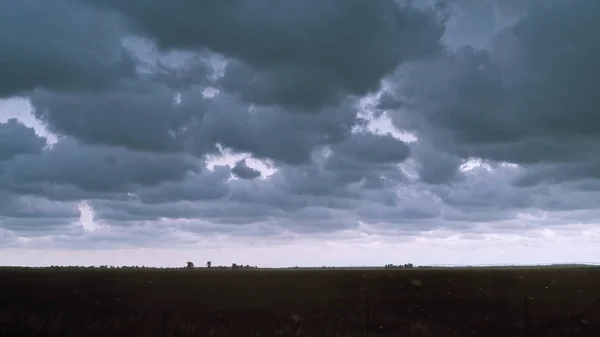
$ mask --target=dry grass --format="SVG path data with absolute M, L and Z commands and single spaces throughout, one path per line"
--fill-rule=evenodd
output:
M 492 269 L 320 270 L 217 270 L 29 269 L 0 269 L 0 336 L 112 336 L 182 337 L 197 336 L 341 336 L 365 336 L 368 328 L 370 336 L 523 336 L 527 333 L 531 336 L 600 336 L 600 268 L 572 268 L 520 269 Z M 524 293 L 529 298 L 526 311 L 524 307 Z

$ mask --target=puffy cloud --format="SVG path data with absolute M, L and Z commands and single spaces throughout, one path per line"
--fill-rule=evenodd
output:
M 376 164 L 393 163 L 400 163 L 409 157 L 409 147 L 402 141 L 389 134 L 376 134 L 369 132 L 357 132 L 350 136 L 348 141 L 337 146 L 335 152 L 348 156 L 358 161 Z
M 530 165 L 533 170 L 545 163 L 562 165 L 542 170 L 540 174 L 553 172 L 565 179 L 587 175 L 596 160 L 597 151 L 594 145 L 598 138 L 595 110 L 600 102 L 595 92 L 599 89 L 594 78 L 600 75 L 600 69 L 594 60 L 600 55 L 600 47 L 590 39 L 590 33 L 598 23 L 595 18 L 600 9 L 596 2 L 586 1 L 577 4 L 558 1 L 531 1 L 526 15 L 512 26 L 500 31 L 486 50 L 465 46 L 434 61 L 410 66 L 400 70 L 395 87 L 388 96 L 396 97 L 395 101 L 406 102 L 407 109 L 392 116 L 397 125 L 411 128 L 422 137 L 429 139 L 441 150 L 467 159 L 473 157 L 496 161 Z
M 118 85 L 110 90 L 99 92 L 73 92 L 37 91 L 32 94 L 31 101 L 35 116 L 44 122 L 50 131 L 57 134 L 72 136 L 87 143 L 121 146 L 139 150 L 162 152 L 182 152 L 186 145 L 187 128 L 196 121 L 203 118 L 205 106 L 201 88 L 192 87 L 182 94 L 186 94 L 180 103 L 176 103 L 176 91 L 163 84 L 149 81 L 136 80 Z M 196 149 L 191 148 L 191 153 Z
M 228 195 L 229 191 L 229 186 L 226 181 L 231 177 L 231 169 L 227 166 L 220 166 L 210 170 L 204 170 L 197 172 L 187 174 L 184 178 L 176 180 L 174 179 L 169 180 L 163 179 L 161 184 L 154 186 L 146 185 L 135 192 L 137 199 L 146 204 L 156 204 L 168 202 L 187 201 L 198 201 L 219 199 Z
M 6 123 L 0 123 L 0 162 L 9 160 L 18 155 L 29 154 L 39 154 L 46 145 L 46 140 L 36 134 L 34 129 L 26 126 L 21 123 L 15 118 L 11 118 Z
M 31 96 L 35 116 L 45 122 L 49 130 L 57 134 L 68 135 L 86 143 L 126 147 L 134 150 L 173 153 L 188 153 L 199 157 L 220 152 L 218 145 L 240 152 L 252 153 L 256 158 L 269 159 L 290 163 L 306 162 L 317 147 L 342 141 L 358 122 L 356 100 L 348 100 L 338 106 L 326 109 L 322 114 L 312 114 L 296 109 L 283 109 L 279 107 L 251 107 L 228 94 L 219 94 L 210 98 L 203 95 L 204 87 L 193 86 L 184 91 L 179 91 L 157 83 L 139 80 L 102 93 L 66 93 L 38 91 Z
M 378 89 L 381 78 L 403 62 L 432 54 L 440 48 L 439 42 L 444 30 L 434 11 L 420 9 L 394 1 L 380 0 L 366 2 L 359 0 L 340 1 L 332 0 L 323 1 L 263 0 L 253 2 L 241 1 L 204 1 L 199 3 L 177 0 L 166 5 L 160 1 L 101 1 L 89 0 L 88 2 L 111 8 L 126 17 L 134 30 L 155 41 L 162 49 L 209 49 L 238 61 L 226 69 L 223 84 L 225 88 L 238 92 L 247 100 L 260 104 L 277 104 L 315 108 L 338 101 L 348 94 L 361 95 Z
M 257 159 L 267 159 L 290 164 L 296 164 L 305 163 L 309 161 L 313 152 L 322 146 L 339 143 L 348 137 L 355 125 L 360 122 L 357 113 L 356 101 L 351 99 L 347 100 L 335 107 L 328 108 L 320 114 L 311 114 L 301 109 L 285 109 L 274 106 L 258 106 L 249 108 L 238 101 L 231 99 L 227 96 L 213 98 L 221 106 L 211 111 L 198 126 L 196 131 L 202 141 L 211 141 L 238 152 L 250 153 Z
M 185 157 L 156 155 L 133 152 L 118 148 L 96 147 L 86 147 L 70 141 L 63 141 L 38 155 L 24 155 L 4 163 L 0 181 L 5 188 L 22 193 L 43 193 L 55 186 L 72 186 L 86 192 L 108 193 L 113 192 L 128 192 L 141 186 L 151 186 L 164 181 L 183 179 L 187 173 L 199 170 L 201 166 L 195 161 Z
M 238 177 L 244 179 L 253 179 L 257 178 L 261 176 L 261 172 L 260 171 L 255 169 L 248 166 L 245 159 L 237 162 L 231 171 L 234 174 Z
M 0 196 L 2 203 L 1 209 L 2 211 L 2 216 L 12 218 L 36 220 L 38 218 L 53 218 L 57 219 L 72 218 L 78 217 L 79 213 L 77 209 L 77 205 L 73 203 L 57 203 L 39 198 L 27 196 L 20 196 L 3 192 Z
M 410 150 L 410 155 L 404 163 L 403 168 L 409 170 L 413 179 L 425 184 L 452 184 L 464 178 L 464 168 L 465 160 L 458 155 L 442 150 L 424 136 L 416 141 L 412 141 L 406 144 Z
M 0 97 L 21 96 L 30 101 L 33 116 L 56 138 L 51 141 L 0 109 L 0 167 L 0 241 L 3 246 L 14 242 L 102 247 L 120 244 L 148 245 L 157 239 L 185 244 L 216 235 L 274 239 L 325 238 L 343 234 L 413 236 L 441 229 L 465 233 L 509 232 L 584 221 L 597 213 L 599 181 L 595 106 L 598 44 L 591 39 L 600 7 L 591 1 L 572 2 L 529 0 L 525 6 L 496 1 L 449 1 L 447 22 L 430 6 L 433 1 L 420 2 L 343 0 L 175 1 L 58 0 L 52 7 L 38 0 L 25 3 L 10 1 L 0 4 L 0 45 L 10 49 L 0 56 Z M 394 125 L 373 126 L 388 118 Z
M 2 191 L 0 191 L 0 232 L 4 230 L 14 238 L 21 237 L 52 235 L 59 234 L 70 231 L 72 224 L 78 220 L 79 216 L 78 204 L 75 202 L 60 202 L 50 201 L 42 197 L 19 195 Z
M 94 200 L 90 203 L 96 211 L 98 218 L 110 222 L 118 221 L 124 223 L 130 222 L 190 219 L 186 226 L 195 232 L 207 228 L 207 222 L 228 225 L 238 225 L 256 223 L 270 228 L 307 233 L 310 227 L 321 232 L 338 228 L 353 228 L 364 217 L 368 219 L 370 213 L 359 214 L 351 211 L 362 203 L 368 203 L 374 207 L 381 203 L 391 214 L 393 208 L 397 206 L 397 196 L 394 189 L 402 176 L 396 161 L 405 159 L 409 150 L 403 142 L 384 136 L 354 132 L 350 138 L 325 152 L 322 156 L 316 154 L 310 162 L 300 165 L 282 165 L 266 179 L 244 179 L 230 180 L 231 174 L 238 175 L 245 160 L 237 161 L 231 170 L 228 166 L 216 166 L 211 170 L 205 170 L 188 175 L 185 180 L 168 182 L 158 185 L 138 188 L 129 203 L 118 200 Z M 390 151 L 366 155 L 369 146 L 376 152 L 379 146 L 394 143 Z M 254 178 L 258 177 L 259 171 L 249 169 L 244 163 Z M 357 141 L 370 140 L 358 146 Z M 208 225 L 209 230 L 215 229 Z
M 36 134 L 34 130 L 23 125 L 14 118 L 4 123 L 0 123 L 0 142 L 3 156 L 0 162 L 0 190 L 21 194 L 35 195 L 57 200 L 80 200 L 96 195 L 110 196 L 111 193 L 126 193 L 144 186 L 151 186 L 170 181 L 183 180 L 189 173 L 201 171 L 205 164 L 197 159 L 184 155 L 137 152 L 124 148 L 98 145 L 94 146 L 83 145 L 71 139 L 63 138 L 57 143 L 47 146 L 45 140 Z

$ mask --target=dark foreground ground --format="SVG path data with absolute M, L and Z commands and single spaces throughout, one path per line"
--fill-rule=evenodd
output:
M 413 269 L 345 270 L 337 269 L 315 270 L 247 270 L 73 269 L 8 269 L 0 269 L 0 336 L 158 336 L 262 336 L 446 336 L 600 336 L 600 269 L 592 268 L 506 269 Z

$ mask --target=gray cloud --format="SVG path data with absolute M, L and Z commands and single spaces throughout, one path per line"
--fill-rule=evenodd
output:
M 531 1 L 528 14 L 514 25 L 501 31 L 495 38 L 488 50 L 478 50 L 468 46 L 447 54 L 440 59 L 407 68 L 402 71 L 402 92 L 394 95 L 410 102 L 412 113 L 396 113 L 395 120 L 399 126 L 405 122 L 423 137 L 433 140 L 440 149 L 464 158 L 472 157 L 523 164 L 562 163 L 583 163 L 598 156 L 594 145 L 598 138 L 595 108 L 599 104 L 595 81 L 600 69 L 594 60 L 600 55 L 600 48 L 590 40 L 590 33 L 597 24 L 596 14 L 600 9 L 595 2 L 583 2 L 577 5 L 558 1 Z M 575 177 L 590 171 L 581 167 L 564 174 Z
M 229 191 L 229 186 L 226 182 L 231 175 L 231 169 L 227 166 L 219 166 L 210 171 L 205 169 L 199 172 L 191 173 L 187 175 L 184 179 L 164 181 L 159 185 L 155 186 L 150 186 L 146 185 L 136 191 L 136 195 L 139 200 L 147 204 L 157 204 L 166 202 L 189 201 L 198 201 L 219 199 L 228 195 Z
M 444 37 L 450 43 L 454 45 L 468 45 L 480 47 L 485 45 L 489 36 L 493 35 L 496 29 L 498 20 L 493 1 L 459 0 L 451 0 L 446 2 L 452 14 L 446 25 L 447 32 Z
M 397 196 L 393 191 L 398 179 L 403 177 L 397 166 L 397 160 L 403 160 L 409 154 L 406 145 L 398 140 L 399 147 L 391 147 L 391 151 L 373 156 L 364 155 L 365 149 L 371 146 L 376 150 L 378 144 L 388 144 L 393 141 L 387 136 L 368 136 L 360 132 L 331 150 L 325 157 L 315 156 L 311 162 L 300 165 L 283 165 L 267 179 L 249 179 L 227 180 L 239 167 L 239 161 L 231 170 L 227 167 L 217 166 L 211 171 L 207 170 L 190 175 L 186 179 L 138 189 L 134 200 L 129 202 L 93 200 L 92 205 L 96 209 L 99 219 L 110 221 L 155 221 L 161 218 L 195 218 L 219 224 L 262 223 L 277 227 L 283 221 L 297 231 L 303 231 L 297 226 L 311 226 L 311 222 L 340 223 L 334 226 L 356 226 L 361 217 L 351 211 L 361 203 L 370 201 L 373 205 L 380 204 L 389 209 L 397 206 Z M 308 214 L 338 214 L 327 219 L 312 218 Z M 356 144 L 356 140 L 371 140 L 360 146 L 353 147 L 348 145 Z M 375 186 L 372 182 L 376 176 L 379 184 Z M 299 218 L 303 218 L 302 225 L 298 224 Z M 326 227 L 319 227 L 320 232 Z
M 179 105 L 175 102 L 177 91 L 169 88 L 165 85 L 148 81 L 136 80 L 99 93 L 79 92 L 66 93 L 47 91 L 37 91 L 30 96 L 35 116 L 45 123 L 51 132 L 69 135 L 91 144 L 102 144 L 128 147 L 136 150 L 167 152 L 184 151 L 187 126 L 203 118 L 205 105 L 200 88 L 193 87 L 184 92 L 185 98 Z
M 257 158 L 294 163 L 306 162 L 314 149 L 321 145 L 340 142 L 347 136 L 358 120 L 355 100 L 349 100 L 338 106 L 329 108 L 319 115 L 304 113 L 298 109 L 283 109 L 279 107 L 251 107 L 228 94 L 220 94 L 212 98 L 205 98 L 202 94 L 204 87 L 195 86 L 179 91 L 149 80 L 140 79 L 116 87 L 112 90 L 99 93 L 64 93 L 44 91 L 36 91 L 31 97 L 35 116 L 44 122 L 52 132 L 71 136 L 86 143 L 128 147 L 134 150 L 172 153 L 183 152 L 198 156 L 219 153 L 218 144 L 236 151 L 252 153 Z
M 238 177 L 244 179 L 254 179 L 260 177 L 261 174 L 259 170 L 254 169 L 248 166 L 245 159 L 237 162 L 231 171 L 234 174 Z
M 114 148 L 102 146 L 90 147 L 81 145 L 69 140 L 64 140 L 38 154 L 21 155 L 1 164 L 0 179 L 0 187 L 17 193 L 52 196 L 49 190 L 55 187 L 61 192 L 61 187 L 72 187 L 82 192 L 99 193 L 129 192 L 143 186 L 151 186 L 166 181 L 183 179 L 188 173 L 200 170 L 202 166 L 197 161 L 184 156 L 168 155 L 158 155 L 134 152 L 121 148 Z M 71 195 L 75 200 L 85 198 L 86 194 Z M 70 194 L 64 194 L 62 198 L 66 198 Z M 61 198 L 60 194 L 56 192 L 56 197 Z
M 12 236 L 22 236 L 26 237 L 30 236 L 53 235 L 68 231 L 70 226 L 79 219 L 79 212 L 77 202 L 58 202 L 50 201 L 43 197 L 27 196 L 0 191 L 0 230 L 5 229 L 13 233 Z
M 239 92 L 247 100 L 260 104 L 277 104 L 316 108 L 339 100 L 347 94 L 361 95 L 377 89 L 381 78 L 403 62 L 434 53 L 438 50 L 443 28 L 433 11 L 419 9 L 393 1 L 379 0 L 366 2 L 358 0 L 342 1 L 284 1 L 262 0 L 257 2 L 235 1 L 209 1 L 195 3 L 177 0 L 164 7 L 160 1 L 89 1 L 88 2 L 112 8 L 129 19 L 134 30 L 154 40 L 162 49 L 209 49 L 239 61 L 226 70 L 223 84 L 225 88 Z
M 40 0 L 25 1 L 7 0 L 0 3 L 0 73 L 2 77 L 0 84 L 0 98 L 23 94 L 35 88 L 47 88 L 71 90 L 79 90 L 100 89 L 110 87 L 120 79 L 134 74 L 134 63 L 121 44 L 122 33 L 119 29 L 120 25 L 115 16 L 94 10 L 82 5 L 79 1 L 67 0 L 59 0 L 51 2 Z
M 215 98 L 217 105 L 194 130 L 199 136 L 197 142 L 208 143 L 218 143 L 235 151 L 252 153 L 254 157 L 292 164 L 305 163 L 310 160 L 313 151 L 324 145 L 339 143 L 348 137 L 353 127 L 358 123 L 356 101 L 349 99 L 337 106 L 326 109 L 320 114 L 310 114 L 301 109 L 285 109 L 273 106 L 249 107 L 227 95 Z
M 517 176 L 520 170 L 507 167 L 497 167 L 493 170 L 484 167 L 475 169 L 465 176 L 465 182 L 456 186 L 437 186 L 432 190 L 446 205 L 459 207 L 466 210 L 473 209 L 491 209 L 492 211 L 514 209 L 526 209 L 532 205 L 534 196 L 523 191 L 512 187 L 509 183 L 513 177 Z
M 358 161 L 376 164 L 393 163 L 400 163 L 409 157 L 410 151 L 409 147 L 403 142 L 390 134 L 381 135 L 368 132 L 357 132 L 350 136 L 348 141 L 340 144 L 335 150 L 336 153 L 340 153 L 349 156 Z
M 460 169 L 463 161 L 459 156 L 448 153 L 435 148 L 436 147 L 424 145 L 425 140 L 417 143 L 413 146 L 415 159 L 418 163 L 418 172 L 419 178 L 423 183 L 435 184 L 450 183 L 463 177 L 463 174 Z
M 0 123 L 0 162 L 12 159 L 16 156 L 24 154 L 39 154 L 46 145 L 46 141 L 44 138 L 37 136 L 34 129 L 27 127 L 18 121 L 17 119 L 12 118 L 4 123 Z
M 40 217 L 60 219 L 69 218 L 75 218 L 79 216 L 76 203 L 72 203 L 52 202 L 41 198 L 26 196 L 21 196 L 2 192 L 0 195 L 2 216 L 13 218 L 26 219 L 34 220 Z
M 31 101 L 33 115 L 58 138 L 54 145 L 15 119 L 0 122 L 0 226 L 4 245 L 19 238 L 51 235 L 54 242 L 72 247 L 149 244 L 156 237 L 187 243 L 197 234 L 266 237 L 325 236 L 335 232 L 353 230 L 394 235 L 414 235 L 437 228 L 480 232 L 491 229 L 506 232 L 585 221 L 597 212 L 599 192 L 596 106 L 599 45 L 591 38 L 600 6 L 594 3 L 530 0 L 524 5 L 495 1 L 449 1 L 449 21 L 420 1 L 413 7 L 386 0 L 233 1 L 173 2 L 167 6 L 158 1 L 82 1 L 60 0 L 53 7 L 36 0 L 30 3 L 10 1 L 0 4 L 0 97 L 23 96 Z M 371 116 L 390 119 L 397 129 L 414 134 L 416 141 L 401 140 L 391 134 L 369 131 Z M 85 221 L 106 226 L 85 228 L 78 222 L 83 204 L 92 208 Z M 267 161 L 273 172 L 261 172 L 248 165 L 250 159 Z M 233 156 L 215 166 L 212 157 L 229 153 Z

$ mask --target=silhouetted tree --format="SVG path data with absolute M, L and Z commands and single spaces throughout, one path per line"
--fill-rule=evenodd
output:
M 194 267 L 194 263 L 190 261 L 188 261 L 187 264 L 186 268 L 189 269 L 193 269 Z
M 207 261 L 206 263 L 206 267 L 209 268 L 211 268 L 212 264 L 211 261 Z

